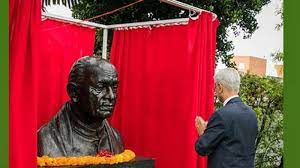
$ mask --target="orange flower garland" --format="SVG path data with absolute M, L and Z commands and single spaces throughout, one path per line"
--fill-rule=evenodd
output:
M 103 157 L 91 156 L 71 157 L 58 157 L 52 158 L 47 156 L 37 157 L 37 163 L 39 167 L 46 166 L 71 166 L 69 165 L 76 166 L 92 165 L 103 164 L 115 164 L 120 163 L 127 162 L 135 158 L 135 154 L 133 151 L 129 150 L 124 150 L 124 152 L 119 154 L 114 155 L 110 157 Z

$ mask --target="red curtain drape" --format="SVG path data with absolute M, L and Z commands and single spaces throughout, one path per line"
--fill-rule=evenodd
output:
M 207 121 L 214 110 L 214 80 L 213 78 L 215 70 L 215 61 L 216 41 L 217 27 L 219 26 L 219 22 L 217 19 L 213 21 L 212 19 L 212 15 L 208 13 L 203 13 L 198 20 L 189 20 L 189 36 L 190 42 L 189 53 L 193 59 L 193 66 L 192 74 L 191 78 L 194 78 L 193 83 L 192 97 L 194 97 L 192 108 L 192 111 L 198 115 L 202 116 Z M 207 164 L 206 157 L 198 157 L 197 160 L 198 166 L 196 167 L 202 168 L 206 168 Z M 194 136 L 193 148 L 194 150 L 194 143 L 196 139 Z
M 41 18 L 41 0 L 10 0 L 9 3 L 9 85 L 9 110 L 10 108 L 9 117 L 9 164 L 11 168 L 23 168 L 25 167 L 32 168 L 36 167 L 36 152 L 37 148 L 36 143 L 37 116 L 36 105 L 36 95 L 37 93 L 35 89 L 38 83 L 35 71 L 37 70 L 39 54 L 39 34 Z
M 69 72 L 73 63 L 79 58 L 86 55 L 92 55 L 93 53 L 95 37 L 95 29 L 93 28 L 85 27 L 73 24 L 66 23 L 49 19 L 47 19 L 42 22 L 41 31 L 41 42 L 42 40 L 40 59 L 39 66 L 40 64 L 40 78 L 41 82 L 38 86 L 39 93 L 38 94 L 38 128 L 45 123 L 59 110 L 63 103 L 69 99 L 66 91 L 66 87 L 68 79 Z
M 197 114 L 202 116 L 207 120 L 213 111 L 213 90 L 214 86 L 213 81 L 215 58 L 216 32 L 218 21 L 212 21 L 212 15 L 208 13 L 202 13 L 197 20 L 190 20 L 188 25 L 168 26 L 153 28 L 144 28 L 124 30 L 115 30 L 111 52 L 111 61 L 116 67 L 118 71 L 120 81 L 118 90 L 116 107 L 111 121 L 114 126 L 120 131 L 125 143 L 125 147 L 133 150 L 139 155 L 155 158 L 157 167 L 160 168 L 170 167 L 175 168 L 187 168 L 206 167 L 206 160 L 200 159 L 198 167 L 197 155 L 194 149 L 194 145 L 197 135 L 194 125 L 194 119 Z

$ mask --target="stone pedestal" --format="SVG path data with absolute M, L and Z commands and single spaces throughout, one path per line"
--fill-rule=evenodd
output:
M 98 165 L 80 166 L 69 166 L 51 167 L 42 167 L 45 168 L 154 168 L 154 159 L 141 157 L 137 156 L 135 159 L 129 162 L 116 164 L 110 165 Z

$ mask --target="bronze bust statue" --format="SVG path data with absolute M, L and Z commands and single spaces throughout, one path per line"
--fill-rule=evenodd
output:
M 106 118 L 110 117 L 113 111 L 116 99 L 116 93 L 118 82 L 116 69 L 112 64 L 100 58 L 92 56 L 87 56 L 82 58 L 81 58 L 73 65 L 68 79 L 67 90 L 70 100 L 64 104 L 57 114 L 47 123 L 38 130 L 38 156 L 48 155 L 49 157 L 70 156 L 96 155 L 97 152 L 102 150 L 117 154 L 124 151 L 123 143 L 119 134 L 115 129 L 110 126 Z

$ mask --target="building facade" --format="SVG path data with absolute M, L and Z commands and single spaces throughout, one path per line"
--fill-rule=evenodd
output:
M 234 56 L 232 60 L 233 61 L 235 62 L 238 69 L 241 72 L 247 73 L 254 74 L 261 76 L 265 76 L 266 74 L 266 68 L 267 60 L 265 59 L 252 56 Z

